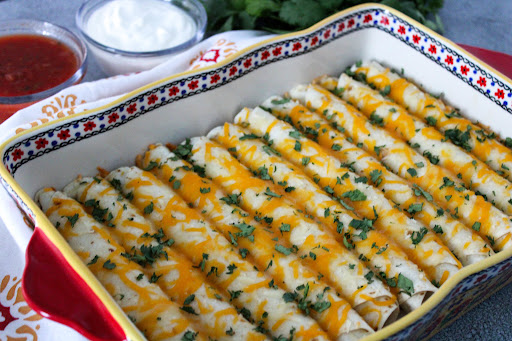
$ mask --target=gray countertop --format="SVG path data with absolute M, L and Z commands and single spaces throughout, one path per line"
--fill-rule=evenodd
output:
M 506 53 L 512 55 L 512 1 L 508 0 L 445 0 L 445 5 L 441 12 L 441 16 L 445 27 L 445 36 L 455 42 L 481 47 Z M 512 340 L 512 285 L 508 285 L 497 293 L 432 338 L 431 341 L 465 340 Z M 68 28 L 76 32 L 74 21 L 74 15 L 82 1 L 76 0 L 0 0 L 0 21 L 4 20 L 22 18 L 45 20 Z M 88 71 L 83 81 L 90 81 L 102 78 L 106 76 L 98 67 L 94 59 L 90 58 Z

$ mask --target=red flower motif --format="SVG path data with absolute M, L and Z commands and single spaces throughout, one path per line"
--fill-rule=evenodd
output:
M 169 96 L 175 96 L 177 93 L 178 95 L 179 89 L 177 86 L 174 86 L 170 88 L 169 91 Z
M 460 69 L 462 74 L 467 75 L 470 69 L 467 66 L 463 65 L 462 65 Z
M 37 140 L 36 139 L 35 143 L 37 147 L 37 149 L 40 149 L 45 147 L 48 143 L 47 139 L 41 138 Z
M 299 42 L 297 42 L 293 44 L 293 48 L 292 51 L 296 51 L 300 49 L 302 46 L 303 45 Z
M 120 116 L 116 113 L 112 113 L 112 114 L 108 116 L 108 123 L 112 123 L 116 122 L 119 117 Z
M 158 99 L 158 96 L 155 94 L 153 94 L 149 96 L 148 99 L 148 105 L 154 104 Z
M 270 56 L 270 52 L 267 50 L 266 50 L 262 52 L 261 59 L 263 60 L 265 60 Z
M 280 55 L 282 52 L 282 47 L 277 47 L 273 49 L 272 52 L 273 55 L 276 56 Z
M 480 76 L 478 81 L 476 82 L 482 87 L 486 86 L 486 79 L 484 77 Z
M 381 24 L 385 25 L 389 25 L 389 21 L 388 17 L 384 16 L 383 16 L 380 22 Z
M 338 28 L 338 32 L 340 32 L 344 30 L 345 26 L 345 24 L 343 23 L 341 23 Z
M 252 64 L 252 58 L 247 58 L 249 59 L 245 60 L 243 64 L 245 68 L 249 68 Z
M 413 42 L 416 44 L 418 44 L 421 38 L 419 38 L 421 37 L 415 34 L 412 38 L 413 38 Z
M 210 83 L 213 84 L 217 83 L 220 79 L 220 76 L 217 74 L 215 74 L 211 76 L 211 80 Z
M 312 38 L 311 42 L 311 46 L 313 46 L 317 44 L 319 40 L 320 39 L 316 36 Z
M 406 33 L 405 28 L 404 26 L 400 25 L 398 31 L 400 34 L 404 35 Z
M 475 284 L 477 284 L 486 279 L 487 278 L 487 274 L 484 274 L 480 276 L 476 279 Z
M 18 159 L 22 159 L 21 158 L 24 154 L 24 152 L 20 149 L 15 149 L 11 155 L 12 155 L 13 159 L 13 161 L 17 161 Z
M 236 66 L 234 66 L 230 68 L 229 72 L 229 76 L 231 76 L 235 75 L 235 74 L 237 71 L 238 70 Z
M 428 50 L 430 53 L 435 54 L 436 54 L 437 50 L 435 46 L 431 44 Z
M 191 90 L 193 90 L 197 88 L 198 88 L 198 80 L 193 80 L 195 81 L 191 81 L 188 85 L 188 88 Z
M 324 36 L 325 39 L 329 38 L 331 31 L 330 29 L 329 29 L 325 31 L 323 36 Z
M 70 130 L 68 129 L 63 129 L 65 130 L 61 130 L 57 136 L 61 140 L 65 140 L 70 137 L 70 132 L 69 134 Z
M 127 111 L 129 114 L 133 114 L 136 111 L 137 107 L 136 103 L 132 103 L 129 107 L 128 105 Z
M 446 63 L 450 65 L 453 65 L 453 57 L 450 55 L 448 55 L 445 60 Z
M 367 14 L 366 16 L 365 14 L 364 21 L 362 22 L 366 23 L 370 22 L 372 20 L 372 16 L 371 14 Z
M 500 99 L 504 99 L 504 95 L 505 95 L 503 90 L 502 89 L 498 89 L 495 94 L 495 96 L 499 98 Z
M 348 28 L 350 28 L 355 24 L 355 20 L 354 19 L 350 19 L 348 22 Z
M 96 125 L 93 121 L 89 121 L 84 124 L 84 131 L 89 131 L 95 128 L 96 126 Z

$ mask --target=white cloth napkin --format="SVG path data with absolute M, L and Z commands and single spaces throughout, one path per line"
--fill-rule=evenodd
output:
M 166 62 L 150 70 L 134 74 L 117 76 L 92 82 L 84 83 L 70 87 L 47 99 L 19 111 L 0 125 L 0 143 L 22 131 L 62 117 L 71 115 L 104 105 L 127 93 L 147 84 L 190 69 L 196 69 L 215 64 L 246 47 L 273 36 L 267 32 L 259 31 L 232 31 L 212 36 L 188 50 L 178 55 L 172 57 Z M 0 257 L 0 282 L 6 278 L 20 280 L 25 263 L 24 254 L 33 231 L 24 222 L 23 217 L 16 204 L 10 197 L 2 186 L 0 186 L 0 216 L 4 223 L 0 222 L 0 249 L 4 255 L 9 254 L 9 257 Z M 85 340 L 78 333 L 48 320 L 33 321 L 33 329 L 39 340 L 52 340 L 56 339 L 75 340 Z M 28 336 L 19 334 L 9 325 L 4 330 L 0 330 L 0 340 L 17 337 Z M 0 308 L 3 303 L 0 289 Z M 0 310 L 0 324 L 4 321 Z M 60 337 L 55 338 L 56 335 L 66 335 L 65 339 Z M 12 285 L 20 285 L 13 281 Z M 1 245 L 6 243 L 9 247 Z M 11 306 L 12 312 L 15 307 Z

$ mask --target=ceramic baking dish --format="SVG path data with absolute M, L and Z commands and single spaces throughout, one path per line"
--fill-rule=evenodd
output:
M 36 227 L 27 251 L 27 263 L 23 280 L 24 294 L 30 305 L 45 316 L 69 325 L 91 339 L 100 340 L 139 340 L 143 337 L 59 234 L 32 199 L 37 190 L 47 185 L 60 189 L 78 174 L 93 175 L 99 166 L 108 170 L 125 165 L 133 165 L 135 156 L 153 142 L 179 143 L 187 137 L 203 135 L 215 126 L 232 119 L 243 106 L 256 106 L 271 95 L 282 94 L 298 84 L 306 83 L 323 74 L 339 75 L 345 68 L 358 60 L 375 60 L 399 70 L 403 68 L 406 75 L 432 93 L 443 93 L 446 100 L 474 120 L 478 120 L 503 136 L 512 136 L 511 80 L 447 40 L 409 18 L 385 6 L 368 4 L 341 12 L 302 32 L 279 36 L 250 47 L 212 68 L 179 74 L 148 85 L 98 109 L 58 120 L 24 132 L 0 146 L 2 161 L 0 172 L 2 183 Z M 483 261 L 464 268 L 444 284 L 439 291 L 418 309 L 369 337 L 365 341 L 384 339 L 399 340 L 423 339 L 431 336 L 498 290 L 512 281 L 512 250 L 505 250 Z

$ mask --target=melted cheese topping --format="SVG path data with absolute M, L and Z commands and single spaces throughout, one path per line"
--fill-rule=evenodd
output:
M 143 273 L 142 267 L 120 255 L 126 252 L 115 240 L 104 227 L 86 213 L 82 206 L 62 193 L 48 190 L 38 194 L 38 201 L 48 217 L 68 242 L 74 250 L 78 251 L 78 255 L 88 255 L 81 260 L 90 267 L 89 268 L 105 287 L 120 306 L 130 317 L 141 331 L 148 337 L 155 340 L 179 340 L 187 331 L 196 333 L 190 321 L 182 315 L 177 305 L 170 301 L 157 285 L 151 283 L 147 277 L 143 275 L 138 281 L 137 277 Z M 204 337 L 198 335 L 198 339 L 204 339 Z
M 456 129 L 463 130 L 470 128 L 467 142 L 473 154 L 497 172 L 503 174 L 508 180 L 512 181 L 512 151 L 502 144 L 487 130 L 465 118 L 457 115 L 453 116 L 454 109 L 448 106 L 441 100 L 419 89 L 416 85 L 395 73 L 375 62 L 370 62 L 358 67 L 354 65 L 351 70 L 357 74 L 361 73 L 366 75 L 366 83 L 374 85 L 377 89 L 381 91 L 388 87 L 390 91 L 388 96 L 399 104 L 407 108 L 410 113 L 426 121 L 431 123 L 442 132 Z
M 176 181 L 180 181 L 186 185 L 176 190 L 187 201 L 195 204 L 196 208 L 216 223 L 216 227 L 228 238 L 233 237 L 235 246 L 260 268 L 267 268 L 265 272 L 271 275 L 275 281 L 275 285 L 281 286 L 288 291 L 303 293 L 297 290 L 298 287 L 307 285 L 309 289 L 307 296 L 311 301 L 307 308 L 323 328 L 335 339 L 358 330 L 367 333 L 373 331 L 360 316 L 351 308 L 350 304 L 336 294 L 319 276 L 318 272 L 312 271 L 303 265 L 298 257 L 293 253 L 286 255 L 275 250 L 274 234 L 250 217 L 249 214 L 235 205 L 236 199 L 230 201 L 226 193 L 210 180 L 201 177 L 192 171 L 192 165 L 183 160 L 176 160 L 175 156 L 165 147 L 159 146 L 146 152 L 142 160 L 142 166 L 147 167 L 151 161 L 160 165 L 151 170 L 162 180 L 167 180 L 174 177 L 171 185 Z M 268 286 L 269 282 L 264 281 L 245 288 L 246 293 L 261 286 Z M 249 236 L 240 236 L 240 227 L 253 228 Z M 290 244 L 282 239 L 281 244 L 289 248 Z
M 258 140 L 240 140 L 243 136 L 247 136 L 250 132 L 231 124 L 225 124 L 223 129 L 216 129 L 208 134 L 228 148 L 236 148 L 235 154 L 240 161 L 262 177 L 271 177 L 275 183 L 283 183 L 294 188 L 288 195 L 295 200 L 295 204 L 303 207 L 325 226 L 329 227 L 332 234 L 340 244 L 346 244 L 351 248 L 355 248 L 356 254 L 372 266 L 375 274 L 379 274 L 383 277 L 389 279 L 388 283 L 394 284 L 393 279 L 397 281 L 400 274 L 406 276 L 414 282 L 414 294 L 410 295 L 402 292 L 396 286 L 391 290 L 398 296 L 399 302 L 408 312 L 420 306 L 421 299 L 413 306 L 408 306 L 407 301 L 413 296 L 433 293 L 436 289 L 414 263 L 408 260 L 406 254 L 391 241 L 382 234 L 372 229 L 352 227 L 353 220 L 360 221 L 361 219 L 322 191 L 312 180 L 279 157 L 272 155 L 268 155 L 265 151 L 265 144 Z M 268 139 L 272 139 L 271 133 Z
M 164 233 L 175 240 L 176 247 L 190 258 L 195 265 L 210 278 L 220 287 L 228 292 L 237 293 L 232 299 L 233 303 L 241 309 L 249 310 L 249 315 L 275 336 L 288 334 L 293 330 L 297 331 L 302 330 L 305 336 L 319 340 L 329 338 L 317 323 L 312 319 L 301 314 L 296 304 L 292 302 L 284 304 L 282 298 L 285 292 L 283 290 L 267 287 L 260 287 L 251 292 L 244 291 L 249 286 L 263 281 L 270 282 L 271 278 L 263 273 L 255 269 L 252 264 L 233 251 L 231 245 L 223 235 L 215 231 L 210 224 L 195 210 L 189 207 L 184 200 L 156 178 L 153 174 L 131 166 L 131 168 L 121 168 L 110 173 L 106 179 L 110 181 L 117 180 L 124 195 L 132 193 L 133 197 L 132 203 L 140 210 L 145 213 L 145 217 L 151 221 L 158 227 L 163 229 Z M 262 303 L 265 310 L 268 314 L 267 318 L 262 319 L 254 314 Z M 281 317 L 287 315 L 288 319 L 278 324 Z
M 144 264 L 150 263 L 144 267 L 144 272 L 150 279 L 153 275 L 162 277 L 156 281 L 169 297 L 178 304 L 191 307 L 195 313 L 188 314 L 190 319 L 197 321 L 209 335 L 219 340 L 232 339 L 235 334 L 243 339 L 250 338 L 262 340 L 266 339 L 264 335 L 254 332 L 254 326 L 239 316 L 236 310 L 226 302 L 222 301 L 223 295 L 209 284 L 205 275 L 198 270 L 193 265 L 186 257 L 169 246 L 169 239 L 152 224 L 147 221 L 128 200 L 124 199 L 107 181 L 90 178 L 76 179 L 63 190 L 68 194 L 84 204 L 88 203 L 89 210 L 94 211 L 90 205 L 91 201 L 95 202 L 96 209 L 106 210 L 103 216 L 114 217 L 108 221 L 112 227 L 110 231 L 121 245 L 127 250 L 137 250 L 131 252 L 135 258 Z M 231 329 L 235 333 L 228 336 L 225 331 Z M 149 250 L 151 256 L 145 256 L 144 250 Z M 216 313 L 223 310 L 222 314 Z M 186 302 L 192 298 L 192 302 Z
M 372 220 L 378 215 L 375 224 L 401 246 L 411 259 L 425 270 L 430 279 L 440 281 L 442 276 L 439 272 L 440 265 L 444 264 L 451 268 L 451 274 L 455 273 L 461 266 L 457 260 L 446 246 L 433 234 L 427 231 L 419 243 L 414 243 L 412 234 L 421 232 L 424 227 L 414 220 L 408 218 L 388 201 L 381 192 L 366 184 L 356 181 L 358 177 L 336 159 L 328 154 L 316 143 L 303 137 L 299 139 L 292 137 L 294 129 L 286 123 L 281 121 L 259 108 L 252 110 L 246 122 L 252 131 L 257 132 L 262 135 L 266 133 L 272 138 L 277 149 L 281 154 L 311 177 L 318 179 L 318 184 L 323 187 L 329 186 L 338 198 L 347 200 L 362 217 Z M 297 151 L 293 146 L 298 139 L 302 145 L 301 151 Z M 430 257 L 426 257 L 426 253 L 430 251 L 434 254 Z M 240 116 L 236 116 L 235 121 L 241 123 Z M 305 163 L 303 158 L 309 158 L 309 162 Z M 269 128 L 272 121 L 274 126 Z
M 321 227 L 305 217 L 281 197 L 280 190 L 271 183 L 256 178 L 224 149 L 217 144 L 205 138 L 193 138 L 192 143 L 193 148 L 191 159 L 197 165 L 204 167 L 206 174 L 225 189 L 229 194 L 240 194 L 240 206 L 270 224 L 277 236 L 283 224 L 289 227 L 290 231 L 279 236 L 275 246 L 277 251 L 281 239 L 286 240 L 297 249 L 288 250 L 302 256 L 302 261 L 315 268 L 332 283 L 360 314 L 359 306 L 369 302 L 361 297 L 362 293 L 372 297 L 371 301 L 378 312 L 366 315 L 362 314 L 369 325 L 375 328 L 381 328 L 389 317 L 396 311 L 396 298 L 378 281 L 369 282 L 364 276 L 369 272 L 357 258 L 339 245 L 334 238 Z M 374 303 L 380 301 L 387 302 L 380 306 Z M 310 257 L 310 251 L 316 255 L 315 259 Z
M 346 89 L 342 92 L 342 98 L 352 103 L 373 122 L 382 126 L 391 133 L 417 147 L 418 151 L 422 153 L 431 153 L 439 155 L 439 165 L 460 176 L 466 187 L 482 193 L 492 202 L 505 213 L 512 214 L 512 206 L 508 201 L 512 196 L 512 184 L 494 172 L 485 164 L 470 154 L 446 140 L 445 136 L 434 128 L 430 127 L 411 115 L 402 107 L 386 99 L 376 91 L 342 73 L 339 79 L 338 87 Z M 466 126 L 461 126 L 462 131 L 466 131 Z
M 444 177 L 448 180 L 453 178 L 452 173 L 431 163 L 430 159 L 435 162 L 435 155 L 427 154 L 428 159 L 419 154 L 403 142 L 393 137 L 385 129 L 377 129 L 366 120 L 352 107 L 339 99 L 326 90 L 315 86 L 293 88 L 290 92 L 293 98 L 301 99 L 311 108 L 331 121 L 342 127 L 355 143 L 362 143 L 365 150 L 375 156 L 392 171 L 396 174 L 407 179 L 432 195 L 435 201 L 442 206 L 444 215 L 446 210 L 460 218 L 468 227 L 478 223 L 482 226 L 477 231 L 480 236 L 487 238 L 494 250 L 501 250 L 511 244 L 508 238 L 507 243 L 503 242 L 512 231 L 512 226 L 508 220 L 507 216 L 475 193 L 460 186 L 444 186 Z M 372 133 L 368 134 L 360 134 L 353 127 L 356 121 L 358 125 L 363 125 Z M 371 145 L 380 147 L 377 153 Z M 419 163 L 424 164 L 422 168 L 416 167 Z M 370 144 L 365 142 L 371 140 Z
M 431 196 L 427 193 L 423 192 L 417 187 L 412 187 L 408 181 L 392 173 L 377 160 L 362 149 L 347 141 L 345 134 L 334 128 L 319 115 L 311 112 L 305 107 L 294 101 L 280 104 L 273 103 L 281 103 L 280 99 L 269 99 L 262 104 L 266 107 L 271 109 L 273 114 L 282 119 L 293 122 L 294 126 L 303 132 L 313 136 L 318 143 L 345 164 L 349 164 L 361 177 L 365 176 L 368 182 L 381 189 L 385 196 L 404 208 L 404 212 L 412 218 L 419 220 L 439 236 L 442 240 L 455 254 L 461 261 L 463 265 L 470 265 L 495 253 L 475 231 L 447 215 L 437 215 L 439 206 L 435 205 Z M 408 210 L 413 204 L 422 205 L 420 210 L 410 214 Z

